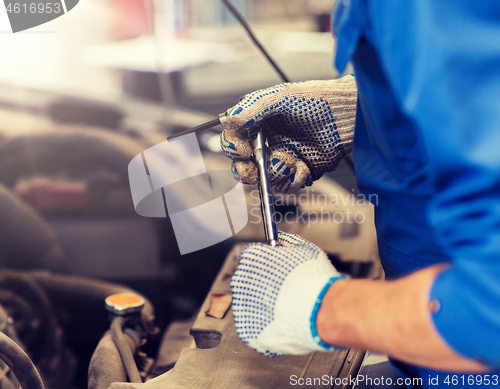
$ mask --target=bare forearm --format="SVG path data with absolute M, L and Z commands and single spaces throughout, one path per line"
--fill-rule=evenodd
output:
M 339 280 L 332 285 L 325 296 L 317 317 L 318 334 L 325 342 L 343 347 L 369 350 L 386 354 L 402 361 L 435 369 L 476 373 L 486 371 L 482 365 L 459 356 L 447 345 L 434 328 L 431 318 L 431 309 L 428 296 L 434 279 L 443 266 L 433 266 L 396 281 L 348 280 Z

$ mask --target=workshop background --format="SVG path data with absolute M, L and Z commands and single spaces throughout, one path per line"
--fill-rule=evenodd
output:
M 48 23 L 20 33 L 11 34 L 8 17 L 0 5 L 0 315 L 0 329 L 23 346 L 41 372 L 47 388 L 86 388 L 89 363 L 98 343 L 110 325 L 104 303 L 107 292 L 134 290 L 149 298 L 155 308 L 157 330 L 141 350 L 150 357 L 144 363 L 152 377 L 170 369 L 176 361 L 158 364 L 155 356 L 161 354 L 165 331 L 171 323 L 195 317 L 233 244 L 264 240 L 262 225 L 250 225 L 232 239 L 181 257 L 169 218 L 145 218 L 136 214 L 131 197 L 127 170 L 129 162 L 142 151 L 165 140 L 167 135 L 208 121 L 235 104 L 244 94 L 282 82 L 279 76 L 220 0 L 81 0 L 71 12 Z M 334 39 L 329 29 L 333 0 L 232 0 L 273 58 L 292 81 L 338 78 L 333 66 Z M 320 245 L 344 264 L 344 269 L 360 276 L 378 276 L 371 206 L 352 205 L 367 216 L 363 225 L 330 223 L 280 225 L 280 229 L 296 232 Z M 357 196 L 354 174 L 344 162 L 336 171 L 315 185 L 318 192 Z M 219 150 L 220 126 L 198 136 L 208 170 L 229 170 L 230 162 Z M 292 203 L 278 207 L 278 212 L 300 212 L 299 205 Z M 8 378 L 2 378 L 0 388 L 9 387 Z M 346 210 L 338 204 L 328 211 Z

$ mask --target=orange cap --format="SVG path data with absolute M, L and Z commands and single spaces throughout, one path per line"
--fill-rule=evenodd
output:
M 105 303 L 106 309 L 111 312 L 118 315 L 124 315 L 141 311 L 145 303 L 145 299 L 138 295 L 130 293 L 118 293 L 110 296 L 106 298 Z

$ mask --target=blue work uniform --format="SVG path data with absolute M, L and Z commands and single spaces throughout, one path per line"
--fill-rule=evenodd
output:
M 333 29 L 337 39 L 336 68 L 343 72 L 348 61 L 352 61 L 358 87 L 358 106 L 353 151 L 359 189 L 367 196 L 376 194 L 375 216 L 381 260 L 388 278 L 397 278 L 435 263 L 450 262 L 451 266 L 436 277 L 429 297 L 437 303 L 432 317 L 437 330 L 448 344 L 461 355 L 481 361 L 500 373 L 500 1 L 456 0 L 338 0 L 333 15 Z M 435 387 L 435 376 L 440 387 L 471 387 L 470 375 L 455 374 L 459 380 L 443 382 L 453 374 L 404 365 L 403 370 L 423 379 L 423 387 Z M 483 386 L 499 386 L 499 373 L 494 384 L 491 373 Z

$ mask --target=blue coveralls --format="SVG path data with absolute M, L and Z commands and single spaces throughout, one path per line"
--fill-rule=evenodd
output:
M 432 316 L 436 329 L 450 346 L 463 356 L 480 360 L 500 373 L 500 0 L 338 0 L 333 15 L 333 29 L 337 38 L 336 67 L 342 72 L 348 61 L 352 60 L 358 87 L 358 105 L 354 143 L 354 157 L 359 189 L 366 195 L 378 194 L 375 213 L 380 255 L 388 278 L 396 278 L 435 263 L 449 261 L 453 265 L 437 277 L 431 291 L 431 298 L 439 301 L 440 309 Z M 412 366 L 405 366 L 410 375 L 423 377 L 424 387 L 436 387 L 428 383 L 429 374 L 433 379 L 438 373 Z M 439 373 L 438 380 L 439 387 L 470 387 L 467 374 L 464 385 L 460 373 L 456 384 L 444 382 L 451 373 Z M 500 387 L 498 372 L 496 384 L 490 383 L 488 387 Z

